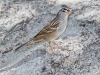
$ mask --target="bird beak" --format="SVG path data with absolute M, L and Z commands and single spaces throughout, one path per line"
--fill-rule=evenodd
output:
M 71 13 L 72 12 L 68 11 L 67 14 L 70 15 Z

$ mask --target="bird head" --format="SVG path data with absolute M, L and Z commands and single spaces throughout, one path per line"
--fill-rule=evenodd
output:
M 60 17 L 65 17 L 70 15 L 71 13 L 70 9 L 68 8 L 61 8 L 63 9 L 59 10 L 58 15 Z

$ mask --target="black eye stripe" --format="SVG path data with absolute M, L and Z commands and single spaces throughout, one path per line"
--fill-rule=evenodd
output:
M 66 10 L 68 9 L 64 8 L 62 9 Z
M 71 11 L 69 9 L 63 8 L 63 10 Z
M 63 12 L 68 11 L 69 12 L 71 10 L 64 8 L 62 8 L 61 11 Z

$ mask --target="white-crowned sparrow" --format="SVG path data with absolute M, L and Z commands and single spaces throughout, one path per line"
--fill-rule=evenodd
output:
M 32 39 L 24 44 L 15 49 L 16 52 L 19 48 L 20 48 L 27 45 L 31 44 L 35 42 L 38 42 L 44 40 L 48 41 L 52 51 L 54 54 L 53 49 L 50 43 L 52 42 L 55 44 L 58 45 L 54 42 L 53 41 L 57 38 L 65 31 L 67 24 L 68 17 L 71 13 L 69 9 L 70 8 L 63 8 L 60 10 L 59 11 L 54 19 L 46 26 Z

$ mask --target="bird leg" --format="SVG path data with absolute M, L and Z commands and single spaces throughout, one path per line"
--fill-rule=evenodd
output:
M 53 40 L 53 44 L 55 44 L 59 49 L 63 50 L 67 49 L 59 45 L 55 42 Z
M 49 43 L 50 49 L 51 49 L 53 54 L 57 55 L 54 51 L 54 50 L 51 44 L 51 40 Z

